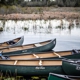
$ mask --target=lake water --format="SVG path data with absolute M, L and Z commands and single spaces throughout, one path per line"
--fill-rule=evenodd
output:
M 78 23 L 77 25 L 76 20 L 74 20 L 71 22 L 70 22 L 65 19 L 61 20 L 45 20 L 47 21 L 43 20 L 20 20 L 14 21 L 16 20 L 0 20 L 0 29 L 2 26 L 3 30 L 4 31 L 0 31 L 0 42 L 3 42 L 7 40 L 13 39 L 17 37 L 23 36 L 24 34 L 24 43 L 22 44 L 27 44 L 37 42 L 43 41 L 56 38 L 57 39 L 57 43 L 54 49 L 56 51 L 69 50 L 76 49 L 80 49 L 80 23 Z

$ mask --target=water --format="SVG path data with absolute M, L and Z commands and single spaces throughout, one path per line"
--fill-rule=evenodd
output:
M 17 21 L 13 20 L 0 20 L 0 29 L 2 26 L 3 30 L 3 31 L 0 32 L 0 42 L 3 42 L 7 40 L 13 39 L 20 36 L 24 35 L 24 43 L 22 44 L 27 44 L 37 42 L 43 41 L 56 38 L 57 39 L 57 43 L 55 48 L 53 49 L 56 51 L 69 50 L 76 49 L 80 49 L 80 34 L 79 36 L 80 32 L 80 23 L 78 23 L 77 25 L 76 20 L 74 20 L 71 22 L 70 22 L 65 19 L 61 20 L 45 20 L 47 21 L 43 20 L 22 20 L 24 21 L 20 20 Z

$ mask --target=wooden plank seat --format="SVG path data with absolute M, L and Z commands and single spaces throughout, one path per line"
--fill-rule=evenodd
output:
M 42 60 L 40 60 L 39 63 L 40 67 L 42 64 Z
M 35 47 L 38 47 L 43 46 L 41 44 L 37 43 L 33 45 L 37 46 Z
M 14 65 L 16 65 L 18 61 L 19 60 L 15 60 Z
M 37 58 L 41 58 L 35 54 L 32 55 L 36 57 Z
M 62 57 L 58 54 L 59 53 L 54 52 L 53 51 L 54 54 L 60 58 Z

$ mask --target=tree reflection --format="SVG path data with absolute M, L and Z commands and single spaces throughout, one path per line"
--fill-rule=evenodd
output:
M 76 20 L 68 20 L 64 19 L 60 20 L 44 20 L 40 19 L 42 20 L 25 20 L 21 21 L 21 20 L 16 21 L 14 20 L 10 20 L 4 21 L 0 20 L 0 27 L 1 29 L 0 30 L 3 29 L 3 31 L 8 32 L 6 33 L 10 32 L 15 34 L 23 32 L 31 33 L 29 32 L 36 34 L 38 33 L 47 34 L 45 33 L 50 34 L 54 34 L 52 33 L 57 34 L 55 33 L 60 34 L 73 34 L 71 32 L 73 29 L 80 28 L 80 23 Z M 79 23 L 76 23 L 77 22 Z

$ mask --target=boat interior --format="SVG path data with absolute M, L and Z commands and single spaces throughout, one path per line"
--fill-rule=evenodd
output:
M 47 44 L 52 40 L 47 41 L 38 43 L 36 43 L 32 44 L 24 45 L 13 47 L 9 47 L 5 49 L 1 50 L 0 51 L 3 51 L 3 53 L 7 52 L 11 52 L 14 51 L 27 49 L 37 47 L 39 47 L 43 45 Z
M 58 66 L 62 65 L 62 60 L 0 60 L 0 65 L 18 65 L 31 66 Z
M 71 54 L 70 50 L 69 52 L 56 52 L 58 53 L 54 52 L 49 52 L 37 53 L 38 54 L 34 53 L 32 54 L 28 54 L 24 53 L 26 54 L 16 55 L 6 56 L 2 56 L 5 57 L 7 59 L 11 59 L 9 60 L 14 59 L 19 59 L 17 60 L 22 59 L 29 59 L 42 58 L 54 57 L 58 57 L 61 58 L 63 56 L 71 55 Z M 3 59 L 1 55 L 0 58 L 1 59 Z
M 0 43 L 0 48 L 3 48 L 15 43 L 19 41 L 21 39 L 19 38 L 12 40 L 6 42 Z

